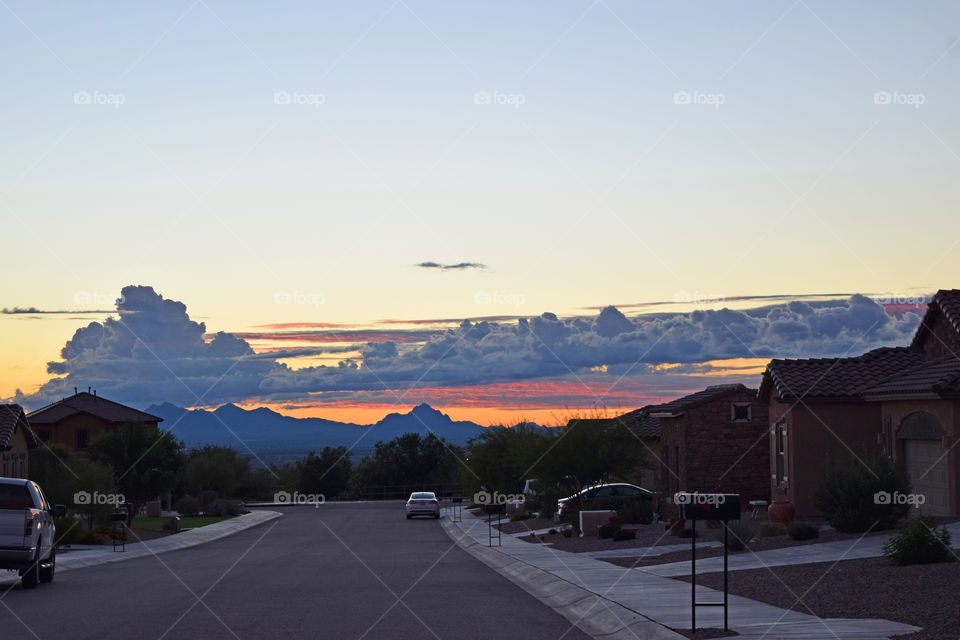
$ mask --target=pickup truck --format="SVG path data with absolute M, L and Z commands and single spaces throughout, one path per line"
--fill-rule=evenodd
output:
M 23 588 L 34 588 L 41 582 L 50 583 L 54 578 L 56 555 L 54 516 L 60 517 L 66 514 L 66 509 L 62 504 L 52 508 L 38 485 L 30 480 L 11 478 L 0 478 L 0 569 L 18 570 Z

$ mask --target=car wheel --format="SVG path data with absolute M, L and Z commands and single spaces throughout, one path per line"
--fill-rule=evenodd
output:
M 28 589 L 36 588 L 40 581 L 40 565 L 39 548 L 35 560 L 30 566 L 30 567 L 24 570 L 21 576 L 21 581 L 23 588 Z
M 440 515 L 438 512 L 434 517 L 439 520 L 440 519 Z
M 55 547 L 51 549 L 50 556 L 46 565 L 41 565 L 39 571 L 39 577 L 41 582 L 46 583 L 52 582 L 54 578 L 56 561 L 56 549 Z
M 412 518 L 412 515 L 408 514 L 406 515 L 406 519 L 408 519 L 408 520 Z

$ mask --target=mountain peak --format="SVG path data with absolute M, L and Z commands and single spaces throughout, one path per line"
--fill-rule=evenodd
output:
M 415 407 L 409 412 L 413 414 L 443 415 L 441 411 L 434 408 L 430 405 L 426 403 L 421 403 Z

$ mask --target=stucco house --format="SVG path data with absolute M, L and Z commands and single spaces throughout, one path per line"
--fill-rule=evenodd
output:
M 92 440 L 126 421 L 138 421 L 157 427 L 162 418 L 132 408 L 99 396 L 94 392 L 75 392 L 75 394 L 30 413 L 27 417 L 37 437 L 44 442 L 62 444 L 70 451 L 83 452 Z
M 933 515 L 960 515 L 960 449 L 954 446 L 960 433 L 960 290 L 940 290 L 933 298 L 909 347 L 881 348 L 853 358 L 774 360 L 766 367 L 758 398 L 769 407 L 770 492 L 774 496 L 784 496 L 796 505 L 798 518 L 820 517 L 813 498 L 826 456 L 854 459 L 864 450 L 879 446 L 906 468 L 914 491 L 926 497 L 919 511 Z
M 28 478 L 29 468 L 29 450 L 37 444 L 23 409 L 19 404 L 0 404 L 0 477 Z

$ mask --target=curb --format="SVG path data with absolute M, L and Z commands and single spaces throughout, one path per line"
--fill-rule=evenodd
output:
M 115 552 L 109 547 L 103 550 L 88 551 L 80 551 L 58 555 L 56 566 L 57 573 L 66 571 L 160 554 L 166 552 L 189 548 L 217 540 L 282 517 L 281 513 L 270 511 L 255 511 L 231 519 L 169 536 L 144 542 L 128 543 L 124 552 Z
M 684 640 L 683 636 L 652 620 L 634 611 L 532 565 L 514 558 L 494 548 L 482 545 L 452 523 L 449 518 L 445 517 L 441 519 L 441 526 L 457 545 L 564 617 L 579 629 L 596 639 L 611 640 Z

